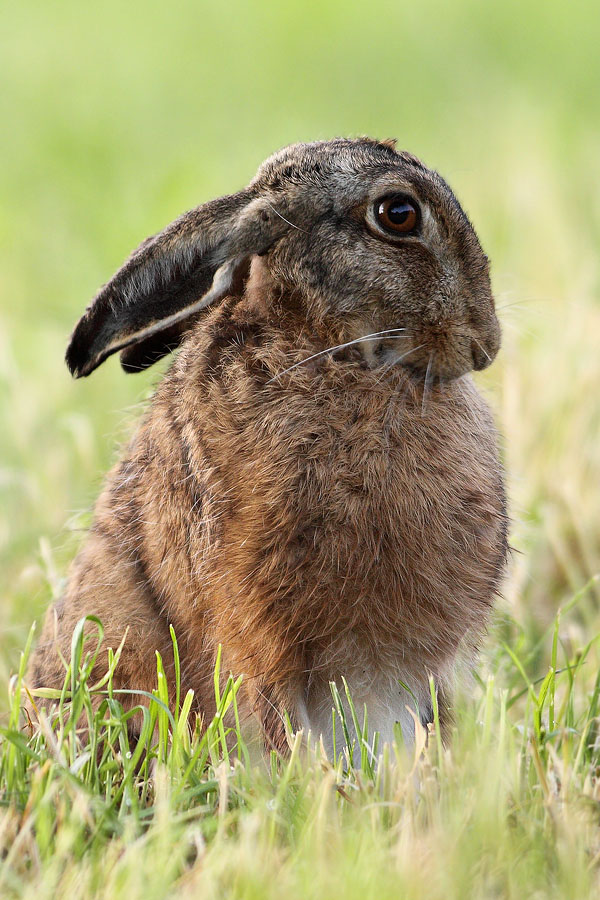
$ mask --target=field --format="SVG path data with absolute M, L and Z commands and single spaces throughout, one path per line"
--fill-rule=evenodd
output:
M 0 41 L 0 105 L 3 134 L 0 173 L 0 615 L 0 896 L 13 897 L 216 897 L 585 898 L 600 890 L 600 261 L 600 91 L 600 19 L 592 2 L 420 3 L 293 0 L 284 4 L 228 2 L 45 3 L 29 0 L 3 7 Z M 183 697 L 174 720 L 156 703 L 160 737 L 154 764 L 127 745 L 123 713 L 109 688 L 105 724 L 92 723 L 90 747 L 76 741 L 68 711 L 62 731 L 46 727 L 30 741 L 19 719 L 21 655 L 33 623 L 60 591 L 102 479 L 161 372 L 126 377 L 113 359 L 87 380 L 72 382 L 62 360 L 69 331 L 91 296 L 136 244 L 188 207 L 242 186 L 267 154 L 286 143 L 341 134 L 393 137 L 446 176 L 469 213 L 489 256 L 504 337 L 501 355 L 477 381 L 491 401 L 502 435 L 512 517 L 510 570 L 474 680 L 457 700 L 458 730 L 445 750 L 434 730 L 413 756 L 395 747 L 376 769 L 357 753 L 352 767 L 332 766 L 295 746 L 291 759 L 261 766 L 227 756 L 219 719 L 201 736 L 188 717 Z M 74 641 L 73 665 L 82 671 L 73 702 L 78 710 L 89 708 L 90 690 L 79 642 Z M 221 705 L 236 705 L 234 684 Z

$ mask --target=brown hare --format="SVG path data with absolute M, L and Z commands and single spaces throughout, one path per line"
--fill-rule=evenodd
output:
M 105 627 L 104 647 L 116 647 L 128 631 L 115 686 L 150 691 L 156 684 L 155 650 L 172 660 L 169 623 L 178 635 L 184 689 L 193 689 L 197 711 L 207 717 L 215 710 L 212 683 L 216 649 L 221 643 L 224 670 L 243 675 L 243 711 L 260 722 L 266 746 L 285 750 L 284 710 L 293 724 L 332 746 L 330 682 L 346 678 L 358 710 L 367 705 L 370 729 L 389 742 L 398 722 L 407 741 L 415 734 L 407 706 L 417 707 L 423 723 L 431 719 L 429 676 L 435 679 L 445 720 L 456 665 L 472 661 L 499 586 L 507 553 L 505 498 L 493 418 L 468 373 L 485 368 L 499 351 L 500 335 L 485 256 L 470 222 L 444 179 L 392 143 L 363 138 L 292 145 L 269 157 L 244 191 L 198 206 L 143 243 L 89 305 L 73 334 L 65 358 L 74 376 L 88 375 L 116 350 L 126 371 L 142 369 L 182 345 L 121 461 L 113 469 L 98 500 L 90 533 L 73 566 L 64 596 L 50 611 L 29 671 L 30 686 L 60 687 L 65 675 L 58 650 L 67 655 L 74 624 L 85 614 L 98 615 Z M 106 669 L 106 653 L 97 662 L 99 676 Z

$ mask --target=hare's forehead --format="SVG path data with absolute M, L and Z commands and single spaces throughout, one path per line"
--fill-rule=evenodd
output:
M 403 158 L 388 147 L 372 142 L 355 141 L 339 139 L 339 140 L 290 145 L 272 155 L 259 168 L 253 183 L 269 184 L 284 181 L 310 181 L 321 178 L 358 174 L 374 166 L 379 167 L 397 164 Z
M 451 193 L 441 178 L 410 154 L 394 152 L 384 145 L 339 141 L 319 144 L 293 145 L 276 153 L 262 164 L 252 182 L 253 187 L 284 196 L 289 200 L 315 198 L 319 196 L 324 200 L 326 195 L 334 205 L 346 206 L 387 191 L 412 190 L 426 201 L 439 201 L 444 194 Z

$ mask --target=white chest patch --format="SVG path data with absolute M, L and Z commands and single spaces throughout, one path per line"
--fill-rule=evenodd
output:
M 354 665 L 334 678 L 342 703 L 351 742 L 358 748 L 359 742 L 341 675 L 346 679 L 360 730 L 364 725 L 364 711 L 366 706 L 369 742 L 372 747 L 374 732 L 379 734 L 378 748 L 380 752 L 384 743 L 391 743 L 398 734 L 398 724 L 405 744 L 410 747 L 414 742 L 414 720 L 407 707 L 414 711 L 418 720 L 431 720 L 431 701 L 428 681 L 425 675 L 417 681 L 413 675 L 403 674 L 400 668 L 389 672 Z M 334 718 L 332 714 L 334 702 L 328 678 L 312 678 L 306 697 L 298 704 L 298 717 L 306 735 L 309 731 L 313 742 L 321 737 L 326 751 L 331 760 L 334 755 Z M 345 745 L 342 723 L 337 712 L 335 718 L 335 751 L 338 756 Z M 402 686 L 401 682 L 407 686 L 409 690 Z

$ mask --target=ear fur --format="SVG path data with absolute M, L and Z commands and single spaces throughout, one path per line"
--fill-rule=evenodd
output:
M 123 370 L 127 373 L 137 373 L 151 366 L 167 354 L 176 350 L 186 336 L 203 314 L 202 310 L 194 312 L 188 309 L 188 315 L 171 326 L 164 326 L 146 338 L 129 345 L 120 352 L 120 360 Z M 228 291 L 232 295 L 241 295 L 250 269 L 250 257 L 244 259 L 242 264 L 236 269 L 234 277 Z
M 66 361 L 71 373 L 78 377 L 88 375 L 110 355 L 120 350 L 123 367 L 128 371 L 136 371 L 147 366 L 178 345 L 184 334 L 203 309 L 232 292 L 251 255 L 265 252 L 283 232 L 283 222 L 268 215 L 263 202 L 249 189 L 237 194 L 212 201 L 181 216 L 159 234 L 145 240 L 96 296 L 75 328 L 66 352 Z

